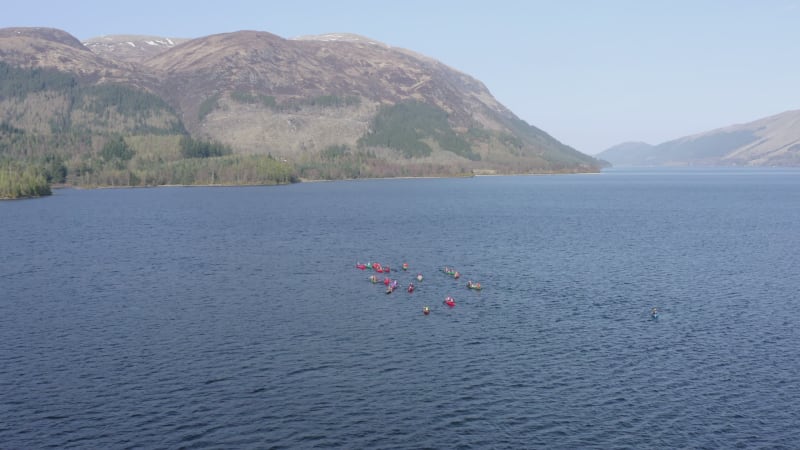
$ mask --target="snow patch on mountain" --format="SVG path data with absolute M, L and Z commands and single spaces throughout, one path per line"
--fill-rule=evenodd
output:
M 390 46 L 384 43 L 367 38 L 363 36 L 351 33 L 325 33 L 327 34 L 313 35 L 305 35 L 292 38 L 289 40 L 308 40 L 330 42 L 349 42 L 364 43 L 378 46 L 386 48 L 391 48 Z

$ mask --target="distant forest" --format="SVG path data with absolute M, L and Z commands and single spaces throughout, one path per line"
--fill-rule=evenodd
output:
M 398 150 L 407 158 L 430 156 L 433 150 L 426 141 L 432 141 L 441 148 L 471 160 L 481 160 L 480 155 L 474 153 L 469 143 L 455 133 L 448 122 L 447 113 L 439 108 L 427 104 L 416 102 L 407 102 L 394 105 L 381 107 L 373 122 L 372 131 L 359 141 L 360 147 L 381 146 Z
M 178 116 L 167 103 L 154 94 L 123 85 L 82 83 L 77 77 L 53 70 L 16 68 L 0 61 L 0 103 L 3 114 L 0 118 L 0 198 L 15 198 L 48 195 L 52 184 L 68 184 L 78 186 L 144 186 L 174 184 L 277 184 L 296 182 L 298 178 L 294 167 L 268 155 L 234 156 L 230 147 L 221 143 L 190 137 Z
M 465 163 L 440 163 L 416 161 L 438 150 L 449 151 L 471 162 L 481 159 L 468 142 L 451 128 L 445 110 L 424 103 L 410 102 L 382 106 L 370 126 L 370 133 L 362 137 L 353 148 L 345 144 L 328 146 L 318 153 L 301 155 L 295 160 L 276 159 L 269 154 L 238 155 L 225 143 L 190 136 L 176 111 L 160 97 L 143 89 L 111 83 L 100 84 L 54 70 L 17 68 L 0 62 L 0 199 L 48 195 L 52 185 L 69 185 L 83 187 L 181 185 L 266 185 L 290 183 L 303 179 L 342 179 L 395 176 L 457 176 L 472 175 Z M 274 97 L 246 92 L 231 92 L 230 98 L 238 103 L 258 104 L 277 111 L 290 112 L 306 107 L 334 108 L 358 105 L 362 100 L 356 96 L 321 95 L 278 101 Z M 198 113 L 200 120 L 216 108 L 221 94 L 213 94 L 200 104 Z M 396 151 L 397 159 L 376 156 L 376 148 Z

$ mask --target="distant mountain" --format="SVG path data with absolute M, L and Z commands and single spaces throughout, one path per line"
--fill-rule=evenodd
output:
M 176 160 L 180 136 L 221 144 L 237 155 L 270 155 L 295 165 L 301 176 L 321 178 L 479 173 L 541 173 L 598 171 L 602 162 L 563 144 L 545 132 L 521 120 L 493 97 L 482 83 L 431 58 L 353 34 L 333 34 L 286 39 L 267 32 L 241 31 L 188 39 L 122 35 L 93 38 L 82 43 L 65 31 L 43 28 L 0 28 L 0 70 L 7 74 L 0 82 L 0 151 L 13 156 L 58 152 L 73 168 L 93 160 L 112 134 L 134 146 L 130 162 L 116 164 L 118 172 Z
M 654 147 L 646 142 L 627 142 L 618 144 L 605 150 L 594 157 L 607 161 L 616 166 L 625 166 L 636 165 L 641 160 L 642 156 L 648 154 Z
M 800 166 L 800 109 L 786 112 L 744 124 L 734 125 L 669 141 L 653 146 L 643 143 L 625 143 L 610 148 L 595 156 L 618 166 Z

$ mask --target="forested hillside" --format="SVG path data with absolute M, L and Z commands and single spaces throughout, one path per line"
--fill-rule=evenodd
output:
M 521 119 L 497 101 L 480 81 L 427 57 L 355 35 L 330 35 L 288 39 L 263 31 L 239 31 L 189 39 L 131 36 L 107 36 L 83 42 L 56 28 L 0 28 L 0 155 L 12 184 L 33 184 L 43 176 L 47 184 L 64 183 L 77 186 L 146 186 L 166 184 L 275 184 L 298 180 L 409 176 L 470 176 L 474 174 L 557 173 L 597 172 L 602 163 L 568 146 Z M 38 191 L 25 188 L 4 194 L 10 197 Z
M 49 193 L 49 184 L 66 183 L 77 186 L 141 186 L 171 184 L 271 184 L 291 182 L 297 178 L 293 168 L 268 155 L 256 156 L 232 155 L 230 147 L 218 142 L 190 138 L 178 115 L 159 97 L 149 92 L 118 84 L 87 84 L 75 76 L 54 70 L 35 68 L 17 68 L 0 62 L 0 107 L 4 113 L 0 120 L 0 165 L 3 169 L 0 180 L 0 198 L 45 195 Z

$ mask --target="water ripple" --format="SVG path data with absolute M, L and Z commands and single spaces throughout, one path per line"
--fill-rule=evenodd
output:
M 391 181 L 244 189 L 71 191 L 61 196 L 44 222 L 24 211 L 26 203 L 0 204 L 8 232 L 0 261 L 0 448 L 698 448 L 793 448 L 800 439 L 796 374 L 799 358 L 797 258 L 797 185 L 764 185 L 770 196 L 734 183 L 687 188 L 684 180 L 630 187 L 613 178 L 514 177 L 505 179 Z M 391 274 L 405 286 L 419 270 L 426 275 L 412 295 L 400 290 L 388 296 L 352 264 L 366 259 L 412 264 L 411 271 Z M 464 276 L 457 281 L 439 271 L 444 264 L 457 266 Z M 486 287 L 480 293 L 465 289 L 465 279 L 477 279 Z M 448 294 L 457 298 L 455 309 L 441 304 Z M 648 317 L 652 305 L 662 310 L 657 321 Z M 465 208 L 453 198 L 469 198 L 473 208 Z M 399 209 L 385 209 L 387 198 Z

